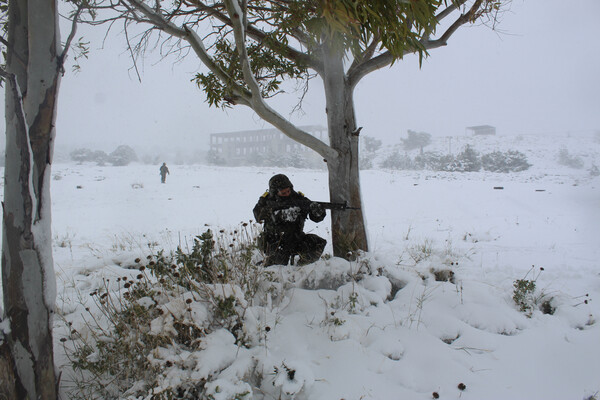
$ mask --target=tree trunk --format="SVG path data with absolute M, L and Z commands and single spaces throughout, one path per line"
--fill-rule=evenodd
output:
M 324 46 L 323 52 L 324 70 L 322 75 L 325 90 L 327 118 L 330 146 L 339 154 L 335 160 L 328 160 L 329 183 L 330 197 L 333 202 L 347 202 L 348 206 L 357 207 L 358 210 L 332 211 L 332 236 L 334 256 L 350 259 L 354 257 L 356 250 L 368 251 L 367 235 L 363 216 L 358 163 L 359 157 L 358 134 L 355 117 L 353 99 L 353 90 L 346 80 L 343 63 L 344 55 L 343 51 L 332 42 Z
M 56 102 L 60 79 L 58 50 L 60 45 L 57 20 L 57 5 L 55 0 L 17 0 L 9 2 L 8 44 L 6 71 L 6 156 L 3 216 L 2 275 L 4 310 L 3 319 L 9 321 L 10 331 L 6 336 L 14 372 L 14 387 L 19 399 L 56 399 L 57 391 L 53 354 L 52 325 L 55 296 L 55 280 L 51 244 L 50 175 L 56 113 Z

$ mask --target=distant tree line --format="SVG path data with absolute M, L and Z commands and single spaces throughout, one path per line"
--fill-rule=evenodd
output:
M 385 158 L 380 165 L 381 168 L 401 170 L 426 170 L 453 172 L 474 172 L 482 170 L 493 172 L 499 172 L 503 173 L 525 171 L 531 166 L 528 162 L 525 154 L 518 151 L 512 150 L 504 152 L 497 151 L 488 153 L 482 155 L 468 144 L 458 155 L 442 154 L 435 152 L 423 152 L 413 158 L 407 154 L 402 154 L 397 150 Z
M 120 145 L 115 150 L 108 154 L 100 150 L 91 150 L 87 148 L 80 148 L 75 150 L 70 153 L 71 160 L 81 163 L 86 162 L 92 162 L 101 165 L 111 164 L 114 166 L 126 166 L 132 162 L 139 161 L 135 151 L 130 146 L 124 145 Z
M 223 157 L 218 152 L 210 151 L 207 155 L 207 162 L 211 165 L 220 165 L 224 166 L 231 165 L 237 165 L 267 167 L 288 167 L 304 169 L 325 169 L 325 164 L 317 154 L 311 151 L 296 151 L 277 153 L 272 151 L 265 153 L 253 153 L 241 158 L 237 158 L 234 162 Z

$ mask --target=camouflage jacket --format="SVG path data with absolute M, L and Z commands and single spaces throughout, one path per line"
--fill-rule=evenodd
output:
M 310 209 L 311 200 L 306 197 L 301 193 L 292 190 L 290 196 L 284 197 L 273 195 L 267 192 L 260 197 L 253 210 L 254 215 L 257 221 L 264 223 L 264 233 L 268 242 L 294 240 L 302 236 L 305 220 L 308 218 L 315 222 L 321 222 L 325 217 L 325 211 L 318 214 Z

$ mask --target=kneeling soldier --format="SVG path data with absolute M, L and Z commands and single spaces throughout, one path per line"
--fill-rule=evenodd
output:
M 269 190 L 258 201 L 253 210 L 254 215 L 257 221 L 263 223 L 263 232 L 259 238 L 259 246 L 266 255 L 264 265 L 286 265 L 291 261 L 295 255 L 299 256 L 298 265 L 305 265 L 316 261 L 320 258 L 326 244 L 326 240 L 314 234 L 307 234 L 303 232 L 305 220 L 309 218 L 315 222 L 320 222 L 325 218 L 326 212 L 324 207 L 318 203 L 312 202 L 301 193 L 293 190 L 293 186 L 288 177 L 282 174 L 278 174 L 269 179 Z

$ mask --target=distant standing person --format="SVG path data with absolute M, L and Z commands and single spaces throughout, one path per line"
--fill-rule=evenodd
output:
M 166 181 L 166 175 L 170 173 L 168 168 L 165 163 L 164 162 L 160 168 L 161 183 L 165 183 Z

